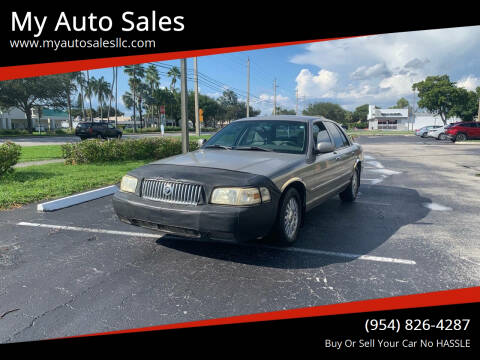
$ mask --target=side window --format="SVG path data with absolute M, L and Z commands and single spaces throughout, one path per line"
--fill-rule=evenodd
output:
M 325 125 L 329 131 L 333 138 L 334 143 L 336 148 L 341 148 L 345 146 L 344 143 L 344 139 L 343 139 L 341 134 L 337 127 L 332 123 L 326 122 Z
M 313 135 L 315 147 L 317 146 L 318 142 L 332 142 L 332 141 L 327 131 L 323 122 L 318 122 L 313 124 Z
M 350 146 L 350 143 L 347 137 L 344 132 L 344 131 L 337 126 L 336 127 L 338 128 L 339 132 L 340 133 L 343 140 L 344 146 Z

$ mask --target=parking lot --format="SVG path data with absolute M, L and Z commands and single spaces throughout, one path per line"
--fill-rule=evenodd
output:
M 112 210 L 111 196 L 50 213 L 38 213 L 34 204 L 0 213 L 0 342 L 21 341 L 125 329 L 262 312 L 475 286 L 480 284 L 480 228 L 478 217 L 480 210 L 480 146 L 456 144 L 411 136 L 364 136 L 357 139 L 364 147 L 365 159 L 359 198 L 354 204 L 341 203 L 337 196 L 308 213 L 299 240 L 294 247 L 286 248 L 265 241 L 243 244 L 185 239 L 160 234 L 119 222 Z

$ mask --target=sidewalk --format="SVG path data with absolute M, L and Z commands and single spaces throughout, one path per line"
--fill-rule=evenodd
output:
M 12 167 L 17 168 L 26 167 L 36 165 L 41 165 L 53 163 L 60 163 L 66 161 L 63 159 L 49 159 L 51 160 L 46 160 L 34 161 L 18 163 Z

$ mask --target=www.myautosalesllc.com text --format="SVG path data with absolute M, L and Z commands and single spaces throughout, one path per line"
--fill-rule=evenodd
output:
M 156 44 L 155 40 L 128 40 L 120 38 L 108 39 L 99 38 L 97 39 L 91 39 L 87 40 L 81 39 L 59 40 L 10 40 L 10 48 L 42 48 L 51 49 L 55 51 L 59 49 L 76 48 L 83 48 L 87 49 L 92 48 L 155 48 Z
M 427 339 L 414 340 L 404 339 L 400 340 L 380 339 L 370 338 L 372 339 L 366 339 L 354 340 L 350 339 L 338 340 L 325 339 L 324 344 L 325 348 L 330 348 L 339 350 L 344 349 L 374 348 L 381 349 L 395 349 L 432 348 L 440 349 L 445 348 L 471 348 L 471 339 Z

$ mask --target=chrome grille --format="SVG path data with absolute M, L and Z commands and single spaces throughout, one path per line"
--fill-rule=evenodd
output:
M 150 200 L 189 205 L 196 205 L 200 202 L 202 190 L 202 185 L 172 181 L 160 179 L 145 179 L 142 184 L 142 197 Z

